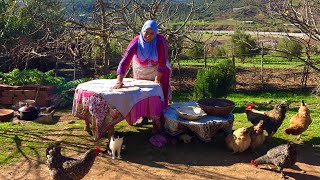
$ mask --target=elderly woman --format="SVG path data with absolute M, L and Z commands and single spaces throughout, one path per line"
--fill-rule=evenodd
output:
M 170 64 L 168 60 L 168 48 L 166 42 L 165 37 L 159 34 L 158 33 L 158 27 L 157 23 L 153 20 L 147 20 L 144 24 L 141 30 L 140 35 L 136 36 L 129 44 L 124 54 L 122 59 L 119 64 L 117 71 L 117 83 L 113 88 L 119 88 L 123 87 L 123 79 L 132 61 L 133 74 L 133 78 L 138 79 L 147 80 L 151 80 L 161 85 L 163 91 L 164 97 L 164 108 L 168 107 L 168 102 L 171 97 L 171 92 L 170 79 L 171 71 Z

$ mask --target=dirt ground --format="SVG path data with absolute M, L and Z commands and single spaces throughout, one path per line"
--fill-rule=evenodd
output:
M 161 149 L 153 148 L 150 144 L 150 149 L 139 149 L 137 146 L 148 143 L 148 139 L 143 137 L 137 132 L 132 132 L 130 136 L 126 137 L 124 143 L 126 146 L 122 160 L 113 160 L 108 156 L 103 154 L 98 156 L 93 166 L 90 171 L 84 179 L 86 180 L 109 179 L 205 179 L 275 179 L 281 179 L 280 173 L 268 170 L 265 166 L 261 169 L 250 166 L 250 160 L 259 156 L 265 153 L 267 149 L 261 149 L 255 153 L 245 152 L 241 154 L 233 155 L 228 151 L 223 143 L 221 135 L 217 135 L 210 143 L 204 143 L 195 139 L 190 144 L 178 143 L 174 145 L 169 145 Z M 284 170 L 285 175 L 290 179 L 303 179 L 305 180 L 320 179 L 320 149 L 304 144 L 298 144 L 298 161 L 295 166 Z M 34 158 L 26 157 L 14 166 L 1 166 L 0 180 L 11 180 L 26 179 L 35 180 L 50 179 L 49 171 L 45 164 L 44 158 Z M 282 89 L 299 89 L 297 85 L 300 83 L 298 72 L 290 71 L 277 70 L 272 72 L 268 70 L 266 78 L 266 86 L 263 88 Z M 261 88 L 259 84 L 259 69 L 238 69 L 237 80 L 237 90 L 252 89 L 257 89 Z M 180 76 L 177 69 L 173 70 L 172 85 L 174 90 L 181 88 L 187 90 L 191 90 L 196 76 L 196 69 L 191 68 L 187 69 L 181 69 Z M 320 80 L 318 73 L 311 73 L 309 86 L 314 87 Z M 69 114 L 65 114 L 60 117 L 59 123 L 77 119 Z M 273 143 L 267 142 L 266 147 L 271 147 Z

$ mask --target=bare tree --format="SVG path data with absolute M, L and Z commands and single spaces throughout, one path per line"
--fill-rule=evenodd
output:
M 169 54 L 171 62 L 178 61 L 179 65 L 179 57 L 186 41 L 188 39 L 199 43 L 202 42 L 194 38 L 191 34 L 195 29 L 196 25 L 193 25 L 192 21 L 197 13 L 202 13 L 207 10 L 213 1 L 208 1 L 200 6 L 196 7 L 193 0 L 188 3 L 172 3 L 172 1 L 168 0 L 163 1 L 159 0 L 154 0 L 150 1 L 144 0 L 134 0 L 132 6 L 128 6 L 125 10 L 120 12 L 124 23 L 123 25 L 129 29 L 132 34 L 128 37 L 139 34 L 142 25 L 146 20 L 153 19 L 157 21 L 159 26 L 159 32 L 165 35 L 169 46 Z M 185 16 L 180 18 L 180 24 L 175 25 L 171 25 L 172 22 L 177 19 L 177 17 L 181 11 L 185 12 Z
M 311 52 L 312 48 L 320 42 L 320 33 L 319 29 L 320 14 L 319 12 L 320 4 L 318 0 L 305 0 L 301 1 L 285 0 L 270 0 L 268 5 L 269 9 L 269 15 L 274 18 L 282 20 L 285 22 L 289 22 L 296 27 L 303 33 L 307 36 L 300 38 L 295 38 L 288 36 L 292 40 L 298 41 L 305 46 L 305 52 L 306 58 L 304 59 L 297 57 L 299 59 L 304 62 L 305 66 L 303 72 L 303 77 L 301 81 L 301 86 L 305 87 L 307 82 L 310 67 L 319 72 L 320 70 L 312 60 L 311 56 Z
M 57 36 L 52 36 L 53 32 L 50 27 L 38 25 L 38 30 L 42 29 L 47 30 L 38 40 L 30 42 L 28 37 L 22 36 L 15 39 L 16 43 L 3 43 L 1 47 L 1 52 L 0 57 L 11 57 L 11 59 L 25 60 L 25 68 L 29 68 L 29 60 L 35 58 L 42 58 L 55 59 L 56 65 L 62 61 L 71 61 L 76 65 L 80 67 L 84 75 L 90 69 L 86 65 L 91 59 L 95 59 L 94 64 L 98 67 L 97 58 L 102 60 L 102 66 L 99 67 L 105 73 L 109 73 L 112 56 L 112 43 L 116 42 L 122 51 L 126 45 L 135 35 L 139 34 L 142 24 L 149 19 L 155 19 L 159 25 L 159 32 L 166 36 L 169 47 L 169 54 L 174 62 L 177 58 L 178 60 L 186 38 L 193 39 L 190 35 L 195 26 L 191 22 L 194 18 L 195 14 L 206 10 L 212 1 L 205 3 L 200 7 L 195 7 L 194 0 L 187 4 L 178 2 L 158 0 L 146 1 L 148 0 L 110 0 L 112 1 L 97 0 L 90 2 L 83 2 L 72 0 L 68 0 L 66 5 L 70 16 L 66 19 L 62 20 L 59 18 L 54 22 L 61 25 L 66 29 Z M 176 20 L 181 12 L 186 12 L 184 17 L 180 18 L 180 23 L 176 25 L 170 24 Z M 91 9 L 87 11 L 76 11 L 80 8 L 89 6 Z M 47 13 L 43 12 L 38 17 L 44 17 Z M 40 0 L 27 0 L 30 1 L 36 1 L 42 3 Z M 37 34 L 37 30 L 29 33 Z M 47 21 L 44 25 L 49 25 Z M 86 20 L 82 20 L 85 16 Z M 8 12 L 11 12 L 9 7 Z
M 37 0 L 25 0 L 23 1 L 1 1 L 1 7 L 2 9 L 0 13 L 1 16 L 0 21 L 0 67 L 4 70 L 8 71 L 14 68 L 26 68 L 24 69 L 34 68 L 39 65 L 39 69 L 49 69 L 52 57 L 54 57 L 57 52 L 56 50 L 51 48 L 52 44 L 59 35 L 63 33 L 63 28 L 58 24 L 63 15 L 61 11 L 59 3 L 47 0 L 43 1 Z M 41 59 L 44 63 L 38 63 Z M 47 13 L 48 10 L 52 13 Z M 40 67 L 41 66 L 49 66 L 47 67 Z

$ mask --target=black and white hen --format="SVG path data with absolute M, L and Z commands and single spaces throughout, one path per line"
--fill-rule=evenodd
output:
M 56 143 L 58 144 L 53 144 L 48 146 L 46 150 L 47 165 L 50 171 L 50 175 L 52 176 L 53 180 L 79 180 L 81 179 L 88 173 L 100 151 L 100 147 L 96 146 L 96 148 L 94 149 L 89 150 L 81 157 L 77 159 L 76 159 L 69 157 L 63 156 L 61 153 L 61 148 L 60 144 Z
M 283 172 L 283 168 L 287 168 L 292 166 L 296 163 L 297 159 L 297 153 L 296 148 L 294 143 L 290 142 L 286 143 L 288 144 L 283 144 L 273 148 L 268 151 L 267 152 L 266 154 L 254 160 L 251 160 L 251 164 L 257 167 L 258 165 L 263 164 L 272 164 L 276 166 L 281 173 L 281 176 L 284 177 Z

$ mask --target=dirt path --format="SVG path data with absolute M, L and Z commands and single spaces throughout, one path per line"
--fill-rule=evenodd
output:
M 103 155 L 98 157 L 92 168 L 85 178 L 85 180 L 110 179 L 259 179 L 263 180 L 268 179 L 281 179 L 280 174 L 272 171 L 256 168 L 250 165 L 250 160 L 254 155 L 249 152 L 237 155 L 232 155 L 222 146 L 217 146 L 210 144 L 193 143 L 191 144 L 180 144 L 176 146 L 171 146 L 162 150 L 158 150 L 152 155 L 145 156 L 144 152 L 131 152 L 129 147 L 124 155 L 122 160 L 113 160 L 108 156 Z M 283 170 L 289 179 L 304 179 L 306 180 L 319 179 L 320 173 L 320 158 L 319 150 L 301 145 L 298 149 L 300 155 L 296 164 L 292 169 Z M 38 161 L 34 159 L 25 159 L 13 167 L 1 167 L 1 172 L 0 179 L 5 180 L 13 180 L 24 179 L 37 180 L 50 179 L 48 168 L 44 165 L 42 161 Z M 307 171 L 305 174 L 301 170 Z
M 87 180 L 130 179 L 134 180 L 139 179 L 228 179 L 262 179 L 260 180 L 271 179 L 275 180 L 281 178 L 279 173 L 265 169 L 254 168 L 250 163 L 250 160 L 264 154 L 273 144 L 268 142 L 262 146 L 256 153 L 246 152 L 236 155 L 232 155 L 225 146 L 222 133 L 218 133 L 211 143 L 204 143 L 194 137 L 190 144 L 185 144 L 181 142 L 168 145 L 164 148 L 160 149 L 154 147 L 147 141 L 151 135 L 151 131 L 141 132 L 132 132 L 126 136 L 124 142 L 125 150 L 122 154 L 123 160 L 112 160 L 111 157 L 104 154 L 99 155 L 90 171 L 84 179 Z M 45 157 L 37 156 L 33 157 L 25 157 L 18 163 L 13 166 L 1 166 L 0 180 L 38 180 L 51 179 L 48 168 L 45 164 Z M 320 149 L 304 144 L 297 145 L 298 153 L 298 161 L 294 167 L 284 170 L 286 176 L 290 179 L 319 180 L 320 174 Z M 75 117 L 64 111 L 65 115 L 61 116 L 59 123 L 75 120 Z M 85 148 L 80 152 L 72 152 L 69 147 L 68 155 L 72 157 L 77 157 L 85 152 Z M 93 142 L 86 145 L 93 148 Z M 81 134 L 89 136 L 80 130 Z M 276 142 L 280 139 L 274 139 Z M 38 151 L 44 151 L 43 148 Z

